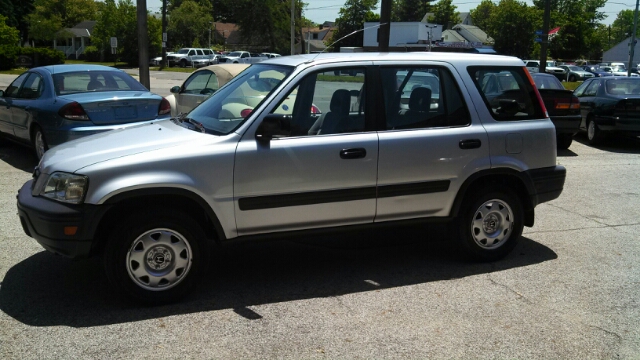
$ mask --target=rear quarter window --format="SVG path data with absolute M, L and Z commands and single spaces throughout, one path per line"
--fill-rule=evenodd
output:
M 473 67 L 469 67 L 468 71 L 473 80 L 476 87 L 483 98 L 484 102 L 493 118 L 498 121 L 518 121 L 545 118 L 545 116 L 536 92 L 532 84 L 526 68 L 516 66 L 512 67 L 494 67 L 477 66 Z

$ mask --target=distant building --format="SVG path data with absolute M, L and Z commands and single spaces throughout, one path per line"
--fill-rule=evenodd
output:
M 629 45 L 631 41 L 631 37 L 629 37 L 624 40 L 603 53 L 602 62 L 622 62 L 626 65 L 628 65 L 629 57 Z M 639 62 L 640 64 L 640 43 L 636 37 L 636 41 L 634 49 L 634 58 L 632 62 L 636 67 Z
M 93 29 L 96 25 L 96 21 L 84 21 L 71 28 L 66 28 L 57 32 L 53 42 L 53 48 L 62 51 L 67 58 L 71 58 L 78 59 L 84 52 L 85 48 L 91 44 L 90 40 Z
M 325 51 L 329 44 L 328 43 L 332 37 L 336 29 L 334 22 L 327 21 L 316 27 L 302 27 L 302 34 L 304 49 L 300 49 L 300 43 L 296 43 L 296 53 L 316 53 Z

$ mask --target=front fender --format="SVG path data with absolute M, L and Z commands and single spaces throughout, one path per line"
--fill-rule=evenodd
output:
M 165 97 L 166 100 L 170 103 L 171 111 L 171 117 L 175 117 L 179 114 L 177 112 L 177 107 L 175 95 L 173 94 L 170 95 Z

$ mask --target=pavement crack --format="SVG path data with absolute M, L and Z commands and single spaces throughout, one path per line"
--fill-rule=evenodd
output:
M 522 299 L 524 301 L 529 304 L 533 304 L 533 302 L 532 302 L 522 294 L 519 292 L 513 289 L 507 285 L 500 283 L 492 278 L 488 273 L 487 277 L 489 281 L 493 284 L 501 287 L 516 295 L 518 299 Z

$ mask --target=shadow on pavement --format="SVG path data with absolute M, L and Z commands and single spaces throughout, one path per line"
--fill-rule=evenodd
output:
M 587 146 L 601 150 L 610 152 L 619 153 L 640 154 L 640 138 L 636 137 L 619 135 L 607 134 L 598 145 L 594 146 L 589 144 L 585 133 L 582 133 L 574 136 L 574 141 L 577 141 Z
M 471 263 L 458 260 L 445 234 L 430 227 L 414 229 L 398 228 L 374 232 L 363 232 L 347 237 L 325 237 L 232 245 L 218 250 L 206 275 L 196 291 L 179 303 L 156 307 L 145 307 L 127 302 L 111 292 L 99 261 L 95 259 L 71 261 L 43 251 L 13 266 L 7 273 L 0 287 L 0 310 L 24 324 L 35 326 L 54 326 L 89 327 L 159 318 L 174 315 L 229 309 L 246 319 L 261 319 L 261 315 L 248 307 L 257 305 L 333 296 L 454 279 L 537 264 L 558 258 L 552 250 L 525 237 L 508 257 L 496 263 Z
M 37 158 L 31 148 L 20 145 L 4 139 L 0 138 L 0 160 L 17 169 L 32 173 L 38 164 Z

